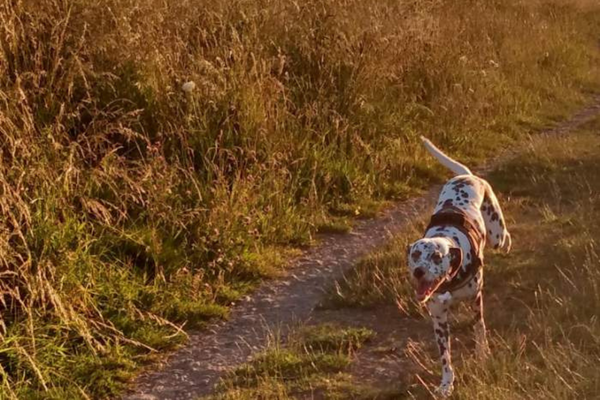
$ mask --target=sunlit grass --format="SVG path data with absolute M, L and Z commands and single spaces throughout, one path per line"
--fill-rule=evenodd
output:
M 488 252 L 486 259 L 485 290 L 486 320 L 491 336 L 492 356 L 484 363 L 478 360 L 468 347 L 460 346 L 454 351 L 458 374 L 455 399 L 595 399 L 600 389 L 600 375 L 595 367 L 600 356 L 600 325 L 597 319 L 597 311 L 600 305 L 600 255 L 598 251 L 600 208 L 600 139 L 598 135 L 600 124 L 598 119 L 579 131 L 564 137 L 550 137 L 532 140 L 518 157 L 493 173 L 490 180 L 500 197 L 514 240 L 512 254 L 505 255 Z M 405 241 L 419 236 L 417 229 L 400 236 L 384 248 L 367 257 L 330 297 L 333 305 L 348 307 L 396 303 L 410 315 L 420 318 L 406 277 L 405 258 L 401 246 Z M 429 351 L 431 346 L 418 344 L 407 353 L 417 361 L 419 372 L 432 387 L 411 389 L 413 398 L 425 398 L 438 382 L 436 351 Z M 463 318 L 458 307 L 453 325 L 457 337 L 472 336 L 471 330 L 461 324 Z M 422 322 L 428 325 L 428 316 Z
M 498 148 L 523 137 L 523 133 L 565 116 L 585 102 L 588 94 L 598 88 L 597 43 L 600 14 L 597 3 L 585 1 L 377 1 L 341 0 L 279 1 L 48 0 L 3 2 L 0 6 L 0 139 L 2 143 L 0 170 L 0 288 L 2 313 L 0 328 L 0 398 L 64 398 L 116 396 L 139 366 L 185 340 L 181 327 L 198 328 L 214 318 L 227 318 L 228 307 L 262 279 L 280 274 L 292 247 L 314 243 L 316 230 L 344 232 L 354 218 L 375 215 L 381 201 L 407 198 L 437 179 L 439 168 L 423 151 L 415 139 L 422 133 L 470 163 L 493 156 Z
M 210 399 L 282 399 L 318 396 L 329 399 L 341 399 L 353 393 L 353 398 L 359 398 L 359 392 L 365 394 L 368 388 L 362 388 L 351 383 L 350 376 L 346 373 L 347 368 L 352 362 L 356 352 L 373 337 L 374 333 L 366 328 L 345 327 L 327 324 L 312 326 L 301 326 L 294 329 L 284 338 L 274 333 L 265 351 L 254 356 L 250 362 L 240 366 L 223 379 L 216 394 Z

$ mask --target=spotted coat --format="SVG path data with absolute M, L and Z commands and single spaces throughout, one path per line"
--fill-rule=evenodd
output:
M 488 182 L 470 173 L 469 169 L 446 156 L 430 142 L 423 138 L 426 147 L 441 162 L 456 172 L 464 171 L 445 183 L 434 209 L 434 214 L 451 207 L 460 209 L 469 219 L 486 243 L 478 243 L 479 257 L 483 261 L 483 252 L 485 245 L 508 252 L 511 246 L 511 237 L 507 229 L 504 217 L 497 198 Z M 435 338 L 439 351 L 442 370 L 442 379 L 437 391 L 441 396 L 446 397 L 452 393 L 454 384 L 454 372 L 451 360 L 451 344 L 448 317 L 449 308 L 455 302 L 461 300 L 470 300 L 473 310 L 476 353 L 482 358 L 489 354 L 483 310 L 483 269 L 479 269 L 477 273 L 466 281 L 465 285 L 451 292 L 439 293 L 431 288 L 422 299 L 432 319 Z M 471 244 L 467 236 L 459 229 L 450 225 L 434 226 L 427 230 L 423 238 L 416 241 L 408 247 L 408 266 L 413 280 L 418 287 L 425 281 L 425 287 L 438 288 L 447 279 L 453 262 L 460 262 L 459 274 L 466 272 L 473 261 L 471 255 Z M 460 257 L 452 256 L 459 251 Z

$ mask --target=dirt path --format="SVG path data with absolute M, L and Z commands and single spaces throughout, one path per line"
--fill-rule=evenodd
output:
M 385 309 L 374 312 L 342 311 L 320 311 L 313 314 L 327 285 L 339 278 L 352 267 L 359 258 L 385 243 L 391 236 L 400 231 L 417 215 L 430 208 L 438 194 L 439 186 L 435 186 L 421 196 L 396 205 L 384 212 L 379 218 L 358 222 L 350 235 L 325 235 L 321 237 L 320 245 L 309 250 L 289 268 L 289 272 L 284 278 L 274 281 L 266 281 L 251 297 L 235 306 L 229 320 L 217 323 L 209 330 L 190 333 L 190 339 L 187 345 L 170 356 L 161 370 L 141 375 L 135 384 L 135 393 L 124 396 L 127 400 L 176 399 L 194 399 L 201 395 L 210 393 L 224 372 L 248 360 L 251 355 L 263 348 L 269 333 L 277 329 L 285 331 L 286 326 L 309 318 L 357 321 L 377 331 L 379 340 L 384 341 L 399 337 L 397 332 L 404 332 L 402 340 L 419 340 L 420 332 L 410 329 L 410 321 L 401 318 L 393 319 L 381 315 L 391 315 L 394 311 Z M 391 380 L 397 377 L 402 363 L 398 354 L 381 355 L 365 353 L 360 356 L 356 368 L 351 372 L 359 376 L 381 373 Z M 600 97 L 596 97 L 594 102 L 571 118 L 545 134 L 562 134 L 580 126 L 600 113 Z M 483 173 L 507 160 L 515 152 L 507 152 L 478 172 Z M 394 320 L 384 327 L 378 320 Z M 394 368 L 386 368 L 384 363 L 392 363 Z M 389 347 L 394 348 L 393 342 Z

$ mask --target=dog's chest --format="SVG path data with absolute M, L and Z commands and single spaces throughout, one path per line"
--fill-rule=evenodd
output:
M 483 260 L 483 254 L 474 254 L 470 240 L 463 232 L 456 228 L 451 226 L 429 228 L 424 237 L 446 237 L 452 239 L 461 249 L 464 254 L 460 270 L 454 278 L 450 281 L 446 290 L 442 285 L 440 293 L 450 292 L 453 299 L 458 300 L 473 298 L 480 288 L 482 282 L 480 273 Z M 480 246 L 482 249 L 483 243 Z

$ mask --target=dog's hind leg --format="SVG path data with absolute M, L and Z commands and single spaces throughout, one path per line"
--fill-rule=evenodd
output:
M 487 332 L 485 324 L 483 309 L 483 294 L 481 290 L 478 290 L 472 307 L 474 311 L 474 323 L 475 345 L 475 350 L 476 354 L 481 361 L 490 355 L 490 349 L 487 337 Z M 482 278 L 480 274 L 480 279 Z
M 508 253 L 511 247 L 511 237 L 507 229 L 504 217 L 497 198 L 490 185 L 485 181 L 484 181 L 485 192 L 483 201 L 480 210 L 485 223 L 487 240 L 488 244 L 497 249 L 499 248 Z
M 433 321 L 434 331 L 440 354 L 440 358 L 442 365 L 442 380 L 440 385 L 437 390 L 440 395 L 444 397 L 450 396 L 453 390 L 454 376 L 454 372 L 451 364 L 450 341 L 448 319 L 449 300 L 441 300 L 439 296 L 429 301 L 427 305 L 429 313 Z

